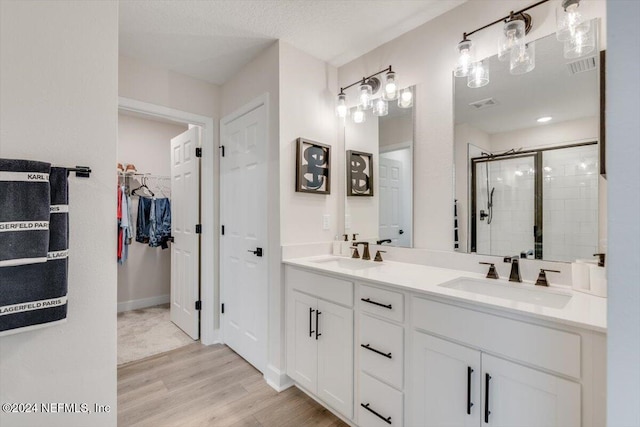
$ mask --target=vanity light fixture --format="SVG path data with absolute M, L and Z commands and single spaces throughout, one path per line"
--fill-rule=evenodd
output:
M 511 11 L 508 15 L 470 32 L 463 33 L 463 40 L 457 44 L 458 57 L 454 73 L 455 77 L 468 77 L 468 87 L 476 88 L 488 84 L 488 60 L 486 64 L 487 78 L 479 77 L 483 74 L 485 66 L 478 68 L 482 62 L 474 60 L 474 44 L 468 37 L 478 32 L 499 23 L 503 23 L 503 31 L 498 46 L 498 60 L 503 61 L 509 60 L 511 74 L 522 74 L 532 71 L 535 67 L 535 43 L 525 43 L 525 37 L 530 31 L 532 27 L 532 16 L 525 12 L 549 1 L 542 0 L 518 11 Z M 568 59 L 586 55 L 595 49 L 595 34 L 590 21 L 586 20 L 579 8 L 581 0 L 561 0 L 556 12 L 557 40 L 564 42 L 564 56 Z
M 552 120 L 552 117 L 550 116 L 544 116 L 537 119 L 538 124 L 539 123 L 544 123 L 548 122 Z
M 472 66 L 468 76 L 468 81 L 467 86 L 470 88 L 477 88 L 485 86 L 489 84 L 489 59 L 484 59 L 486 60 L 476 62 Z
M 340 88 L 336 104 L 336 115 L 340 118 L 344 119 L 350 114 L 347 105 L 345 91 L 354 86 L 358 85 L 358 102 L 356 110 L 352 113 L 352 120 L 356 123 L 362 123 L 366 121 L 366 110 L 373 109 L 374 116 L 384 116 L 388 114 L 388 101 L 397 100 L 399 108 L 410 108 L 413 104 L 413 94 L 410 88 L 399 90 L 396 73 L 392 69 L 392 65 L 367 77 L 365 77 L 349 85 Z M 373 98 L 382 86 L 381 96 L 375 99 Z M 381 78 L 377 77 L 384 73 L 384 85 L 381 84 Z

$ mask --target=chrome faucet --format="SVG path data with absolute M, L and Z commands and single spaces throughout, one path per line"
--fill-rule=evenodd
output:
M 510 257 L 506 257 L 504 258 L 504 262 L 511 263 L 511 270 L 509 280 L 511 282 L 522 282 L 522 280 L 519 267 L 519 258 L 516 254 L 516 256 Z
M 362 258 L 364 260 L 369 260 L 371 259 L 369 249 L 369 243 L 367 242 L 361 241 L 363 242 L 354 242 L 353 246 L 358 247 L 361 243 L 364 247 Z

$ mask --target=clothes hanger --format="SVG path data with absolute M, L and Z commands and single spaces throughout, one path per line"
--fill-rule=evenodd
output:
M 131 195 L 140 195 L 135 193 L 138 191 L 139 190 L 145 190 L 152 196 L 150 197 L 155 197 L 155 195 L 147 185 L 146 182 L 147 180 L 145 176 L 141 177 L 142 185 L 137 188 L 133 190 L 132 189 Z

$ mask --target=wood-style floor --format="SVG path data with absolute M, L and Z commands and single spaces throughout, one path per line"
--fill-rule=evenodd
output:
M 288 427 L 315 426 L 334 427 L 347 425 L 294 386 L 279 394 L 266 384 L 261 373 L 225 345 L 203 346 L 199 342 L 172 351 L 122 365 L 118 369 L 118 427 L 139 426 L 174 426 L 189 427 L 193 426 L 238 427 Z

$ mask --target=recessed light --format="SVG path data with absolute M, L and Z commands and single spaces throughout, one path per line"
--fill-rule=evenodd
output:
M 545 123 L 553 119 L 552 118 L 551 116 L 545 116 L 537 119 L 537 122 L 541 123 Z

